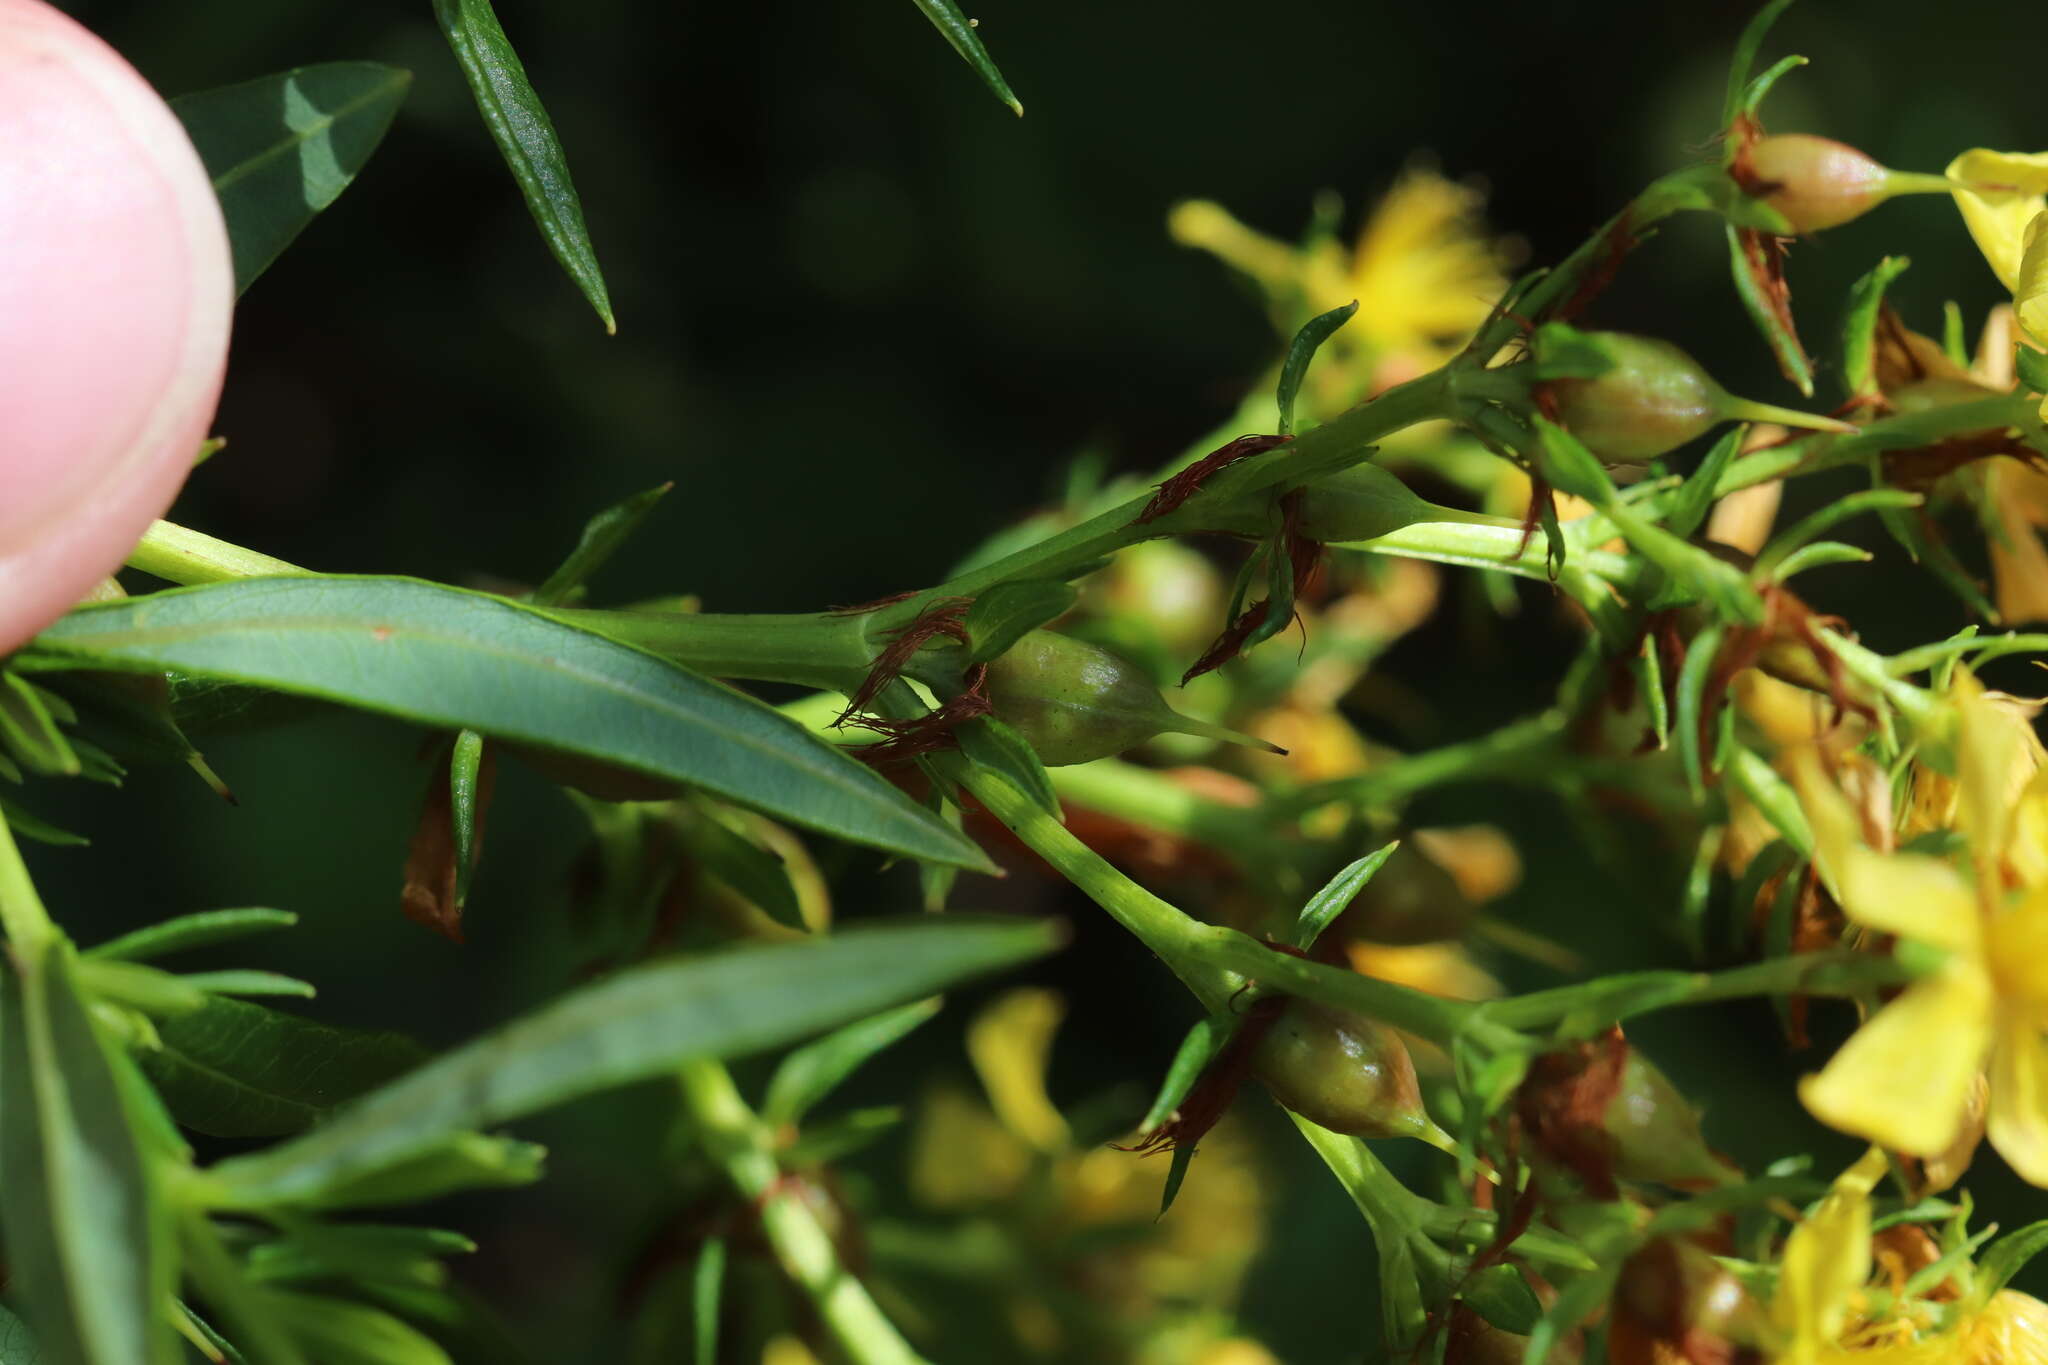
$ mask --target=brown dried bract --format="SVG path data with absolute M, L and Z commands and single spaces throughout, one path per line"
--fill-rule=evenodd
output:
M 1158 485 L 1153 496 L 1135 520 L 1134 524 L 1143 525 L 1178 509 L 1199 490 L 1206 480 L 1228 465 L 1287 443 L 1293 438 L 1287 436 L 1254 434 L 1238 437 L 1196 461 Z
M 889 632 L 890 642 L 874 660 L 867 675 L 849 699 L 848 704 L 832 725 L 839 729 L 867 710 L 883 688 L 896 679 L 910 659 L 924 646 L 940 636 L 965 645 L 969 637 L 963 620 L 973 599 L 968 597 L 940 598 L 913 619 Z M 882 722 L 869 728 L 886 729 L 891 722 Z
M 1516 1095 L 1516 1112 L 1524 1131 L 1545 1155 L 1573 1172 L 1596 1198 L 1613 1199 L 1619 1194 L 1613 1170 L 1617 1156 L 1614 1140 L 1605 1130 L 1605 1112 L 1620 1090 L 1629 1048 L 1618 1025 L 1598 1039 L 1577 1044 L 1536 1058 Z
M 977 664 L 967 673 L 965 689 L 923 716 L 903 721 L 875 716 L 855 716 L 850 722 L 886 735 L 886 739 L 852 748 L 851 754 L 875 767 L 899 765 L 921 755 L 958 744 L 956 729 L 968 722 L 991 714 L 992 704 L 985 691 L 987 664 Z
M 1612 282 L 1626 256 L 1642 240 L 1632 229 L 1630 213 L 1626 210 L 1603 230 L 1598 246 L 1598 258 L 1580 281 L 1574 292 L 1552 311 L 1551 318 L 1568 322 L 1581 314 Z

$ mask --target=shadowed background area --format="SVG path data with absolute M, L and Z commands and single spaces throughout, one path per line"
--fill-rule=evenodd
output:
M 318 61 L 366 58 L 412 69 L 412 95 L 367 170 L 243 299 L 219 430 L 229 446 L 194 477 L 175 518 L 314 569 L 532 583 L 548 573 L 590 511 L 668 479 L 677 490 L 596 584 L 598 600 L 691 592 L 711 610 L 813 610 L 932 582 L 981 538 L 1055 495 L 1069 459 L 1093 450 L 1115 471 L 1150 470 L 1225 419 L 1277 349 L 1260 303 L 1212 259 L 1167 238 L 1168 207 L 1196 195 L 1291 240 L 1325 188 L 1345 197 L 1347 234 L 1366 205 L 1416 160 L 1488 186 L 1488 218 L 1539 263 L 1557 260 L 1645 181 L 1706 149 L 1744 5 L 1399 5 L 1340 0 L 1186 4 L 986 0 L 979 30 L 1029 112 L 1012 118 L 904 0 L 790 0 L 722 6 L 504 0 L 498 10 L 565 142 L 620 323 L 612 338 L 548 257 L 422 1 L 306 5 L 95 3 L 66 4 L 173 96 Z M 46 812 L 93 834 L 97 855 L 38 849 L 34 864 L 60 920 L 84 941 L 190 908 L 274 903 L 305 917 L 261 962 L 315 980 L 323 1019 L 406 1029 L 437 1045 L 468 1037 L 567 986 L 581 960 L 563 913 L 581 817 L 536 778 L 507 778 L 460 948 L 398 917 L 398 869 L 427 770 L 401 727 L 344 716 L 213 742 L 208 755 L 243 800 L 228 810 L 182 773 L 139 772 L 123 792 L 64 793 Z M 2048 141 L 2012 4 L 1811 3 L 1790 12 L 1766 51 L 1810 54 L 1766 108 L 1773 128 L 1835 135 L 1900 168 L 1936 171 L 1964 146 L 2033 149 Z M 633 1091 L 520 1125 L 554 1151 L 546 1184 L 434 1212 L 483 1244 L 458 1271 L 508 1313 L 540 1360 L 610 1359 L 625 1263 L 665 1210 L 658 1097 Z M 1335 1186 L 1260 1099 L 1248 1102 L 1276 1182 L 1272 1232 L 1251 1269 L 1240 1321 L 1289 1363 L 1364 1360 L 1377 1336 L 1368 1235 Z M 1075 924 L 1074 946 L 1038 974 L 1069 998 L 1051 1081 L 1061 1102 L 1151 1086 L 1194 1009 L 1144 952 L 1054 883 L 965 884 L 955 902 L 1061 912 Z M 1532 855 L 1505 914 L 1580 948 L 1596 970 L 1683 963 L 1664 918 L 1589 858 L 1558 811 L 1512 790 L 1458 789 L 1429 798 L 1431 820 L 1498 822 Z M 1848 284 L 1886 253 L 1915 259 L 1892 293 L 1911 322 L 1935 333 L 1948 298 L 1975 324 L 2001 293 L 1948 203 L 1903 200 L 1797 251 L 1790 274 L 1825 406 L 1833 402 L 1831 340 Z M 1819 1058 L 1786 1057 L 1767 1006 L 1650 1019 L 1631 1034 L 1692 1093 L 1716 1098 L 1709 1135 L 1752 1164 L 1816 1144 L 1825 1170 L 1854 1149 L 1798 1114 L 1789 1081 Z M 1592 319 L 1680 341 L 1735 392 L 1797 403 L 1739 313 L 1717 224 L 1678 220 L 1634 256 Z M 1486 651 L 1447 624 L 1411 636 L 1385 665 L 1430 708 L 1394 741 L 1408 747 L 1474 735 L 1544 704 L 1572 640 L 1536 590 Z M 1882 649 L 1938 638 L 1964 623 L 1960 608 L 1861 522 L 1846 537 L 1880 550 L 1869 571 L 1816 575 L 1807 592 Z M 903 1102 L 937 1073 L 962 1076 L 964 1000 L 854 1085 L 862 1103 Z M 914 880 L 856 855 L 834 855 L 842 917 L 909 909 Z M 1971 1182 L 1982 1208 L 2009 1227 L 2048 1210 L 1985 1154 Z M 902 1145 L 885 1143 L 856 1162 L 856 1181 L 900 1180 Z M 1557 980 L 1504 963 L 1510 981 Z

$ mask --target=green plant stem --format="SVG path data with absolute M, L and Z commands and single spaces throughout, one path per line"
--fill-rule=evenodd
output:
M 31 960 L 59 935 L 39 897 L 4 816 L 0 814 L 0 927 L 16 954 Z
M 1561 711 L 1550 710 L 1468 741 L 1396 758 L 1364 773 L 1308 786 L 1270 799 L 1263 808 L 1268 818 L 1292 817 L 1335 802 L 1359 805 L 1398 803 L 1432 787 L 1465 781 L 1525 781 L 1545 785 L 1555 778 L 1566 752 L 1567 719 Z
M 633 645 L 711 677 L 787 683 L 849 693 L 861 683 L 881 647 L 873 627 L 874 615 L 672 613 L 588 609 L 548 608 L 547 615 Z
M 286 576 L 313 576 L 309 570 L 166 521 L 155 521 L 125 561 L 127 566 L 180 585 L 195 585 L 251 577 Z
M 1489 1002 L 1476 1007 L 1489 1023 L 1521 1030 L 1536 1030 L 1570 1018 L 1595 1031 L 1650 1010 L 1765 995 L 1854 996 L 1873 989 L 1904 984 L 1912 974 L 1894 959 L 1843 948 L 1781 957 L 1718 972 L 1649 971 L 1615 975 L 1590 982 Z
M 1189 789 L 1162 772 L 1113 758 L 1051 768 L 1048 772 L 1058 795 L 1083 807 L 1186 838 L 1221 853 L 1247 869 L 1267 866 L 1275 860 L 1270 826 L 1257 808 L 1227 805 Z
M 804 1290 L 851 1365 L 926 1365 L 874 1302 L 858 1279 L 842 1265 L 830 1238 L 808 1205 L 779 1191 L 782 1174 L 771 1147 L 769 1131 L 742 1098 L 723 1063 L 707 1059 L 684 1063 L 679 1075 L 682 1098 L 708 1153 L 719 1163 L 736 1188 L 759 1208 L 761 1225 L 786 1275 Z

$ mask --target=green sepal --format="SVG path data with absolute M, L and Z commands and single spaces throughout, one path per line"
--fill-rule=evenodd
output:
M 1770 0 L 1751 19 L 1739 37 L 1732 54 L 1720 125 L 1726 130 L 1740 114 L 1746 112 L 1745 95 L 1751 88 L 1750 74 L 1761 46 L 1773 25 L 1793 0 Z
M 1356 314 L 1360 303 L 1355 300 L 1311 318 L 1292 338 L 1282 365 L 1277 388 L 1278 434 L 1287 437 L 1294 432 L 1294 415 L 1299 389 L 1314 355 L 1324 342 Z
M 1000 776 L 1057 819 L 1064 819 L 1057 795 L 1045 766 L 1029 742 L 1015 728 L 992 716 L 987 716 L 960 727 L 957 732 L 961 752 L 969 761 Z
M 1163 1188 L 1160 1205 L 1157 1217 L 1162 1219 L 1170 1209 L 1183 1184 L 1197 1148 L 1193 1145 L 1176 1145 L 1170 1152 L 1170 1163 Z
M 1716 489 L 1721 476 L 1740 449 L 1748 430 L 1745 424 L 1731 428 L 1716 441 L 1690 477 L 1682 484 L 1669 504 L 1664 520 L 1665 527 L 1681 539 L 1690 539 L 1705 522 L 1716 500 Z
M 1027 580 L 1001 584 L 980 594 L 968 608 L 963 624 L 969 636 L 968 664 L 986 663 L 1002 655 L 1026 634 L 1053 622 L 1072 608 L 1079 594 L 1069 582 L 1050 580 Z
M 1740 112 L 1753 118 L 1757 108 L 1770 91 L 1783 76 L 1808 63 L 1808 58 L 1798 55 L 1788 55 L 1749 82 L 1740 97 Z
M 1759 229 L 1730 222 L 1724 228 L 1730 255 L 1731 277 L 1738 296 L 1753 324 L 1767 343 L 1784 376 L 1807 398 L 1813 395 L 1813 366 L 1793 325 L 1788 305 L 1782 315 L 1776 302 L 1766 293 L 1766 284 L 1759 278 L 1763 265 L 1751 257 L 1751 241 L 1759 252 L 1769 250 Z
M 1848 399 L 1881 398 L 1875 367 L 1877 326 L 1886 292 L 1892 282 L 1910 266 L 1910 258 L 1903 256 L 1888 256 L 1853 284 L 1843 323 L 1841 361 L 1843 383 Z

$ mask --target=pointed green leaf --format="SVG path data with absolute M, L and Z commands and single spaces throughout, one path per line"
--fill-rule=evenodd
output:
M 361 1176 L 345 1179 L 322 1189 L 307 1205 L 319 1209 L 381 1208 L 425 1201 L 451 1193 L 528 1185 L 543 1178 L 546 1150 L 542 1145 L 472 1132 L 458 1132 L 403 1160 Z
M 1163 1189 L 1157 1217 L 1163 1218 L 1171 1208 L 1183 1184 L 1197 1149 L 1193 1144 L 1174 1146 L 1171 1150 L 1169 1167 Z
M 290 927 L 298 922 L 298 916 L 286 911 L 263 908 L 238 908 L 193 913 L 145 927 L 85 950 L 83 957 L 141 961 L 237 939 L 252 933 Z
M 436 1060 L 358 1101 L 302 1137 L 253 1155 L 232 1158 L 213 1168 L 213 1176 L 235 1199 L 253 1204 L 307 1200 L 342 1182 L 403 1161 L 460 1131 L 488 1128 L 584 1094 L 662 1073 L 691 1057 L 726 1057 L 753 1053 L 1046 952 L 1057 943 L 1058 928 L 1041 922 L 949 918 L 862 927 L 825 938 L 737 948 L 629 969 L 571 994 Z
M 1843 384 L 1849 398 L 1876 398 L 1881 393 L 1875 374 L 1876 330 L 1886 292 L 1890 284 L 1910 266 L 1909 257 L 1889 256 L 1853 284 L 1842 328 L 1841 364 Z
M 722 1237 L 711 1237 L 702 1244 L 692 1279 L 693 1341 L 695 1365 L 718 1365 L 718 1332 L 726 1259 L 726 1244 Z
M 248 1277 L 257 1283 L 330 1278 L 390 1281 L 435 1286 L 446 1283 L 447 1275 L 440 1258 L 475 1252 L 475 1243 L 461 1234 L 433 1228 L 355 1223 L 308 1222 L 296 1223 L 281 1236 L 252 1248 L 245 1263 Z
M 532 600 L 541 605 L 565 604 L 606 561 L 632 536 L 646 517 L 674 486 L 672 481 L 641 492 L 598 513 L 585 524 L 576 546 L 553 573 L 535 590 Z
M 429 1337 L 384 1311 L 338 1298 L 265 1288 L 260 1294 L 304 1350 L 323 1365 L 454 1365 L 447 1353 Z
M 0 751 L 9 752 L 24 767 L 33 772 L 54 775 L 78 775 L 82 769 L 81 760 L 66 739 L 47 702 L 53 696 L 13 672 L 0 672 Z
M 1759 577 L 1768 578 L 1791 553 L 1842 521 L 1868 511 L 1899 510 L 1920 507 L 1925 501 L 1921 495 L 1900 489 L 1876 488 L 1846 495 L 1832 500 L 1776 535 L 1758 556 L 1754 570 Z
M 801 930 L 806 928 L 797 892 L 780 857 L 745 837 L 713 811 L 709 803 L 695 803 L 669 823 L 694 860 L 726 886 L 780 924 Z
M 139 1053 L 138 1061 L 181 1125 L 218 1137 L 269 1137 L 299 1132 L 326 1114 L 330 1108 L 415 1067 L 427 1056 L 417 1043 L 399 1034 L 339 1028 L 242 1001 L 214 997 L 197 1011 L 158 1023 L 162 1049 Z
M 1313 946 L 1324 930 L 1352 901 L 1399 846 L 1399 841 L 1395 840 L 1347 865 L 1310 899 L 1299 915 L 1292 940 L 1294 947 L 1305 950 Z
M 2048 1220 L 2040 1220 L 2015 1230 L 1992 1244 L 1978 1262 L 1974 1288 L 1977 1294 L 1986 1298 L 2002 1289 L 2030 1261 L 2048 1247 Z
M 212 178 L 228 228 L 238 295 L 247 288 L 312 220 L 341 194 L 378 146 L 410 86 L 410 72 L 369 62 L 339 62 L 296 69 L 237 85 L 190 94 L 170 101 Z
M 456 881 L 454 899 L 457 910 L 466 905 L 476 861 L 477 808 L 485 738 L 474 729 L 465 728 L 458 732 L 452 744 L 449 758 L 450 806 L 455 847 Z
M 1186 1098 L 1201 1074 L 1229 1041 L 1241 1021 L 1235 1017 L 1208 1015 L 1199 1020 L 1191 1027 L 1176 1050 L 1160 1089 L 1139 1125 L 1139 1133 L 1149 1135 L 1165 1124 Z
M 937 1014 L 942 1002 L 935 998 L 920 1001 L 862 1019 L 786 1055 L 771 1077 L 762 1109 L 763 1120 L 773 1126 L 796 1123 L 859 1067 Z
M 1312 318 L 1293 337 L 1283 362 L 1277 388 L 1277 404 L 1279 412 L 1278 435 L 1287 436 L 1294 432 L 1294 411 L 1299 390 L 1310 363 L 1320 346 L 1357 312 L 1360 303 L 1355 300 Z
M 1759 49 L 1779 15 L 1791 4 L 1793 0 L 1770 0 L 1752 18 L 1740 35 L 1732 56 L 1721 121 L 1725 129 L 1743 109 L 1743 99 Z
M 1702 751 L 1703 739 L 1702 732 L 1707 702 L 1706 691 L 1726 628 L 1715 623 L 1701 630 L 1687 650 L 1677 683 L 1674 721 L 1683 772 L 1696 802 L 1704 799 L 1705 760 Z
M 1806 397 L 1813 394 L 1813 367 L 1795 328 L 1782 292 L 1773 294 L 1772 282 L 1777 276 L 1767 275 L 1774 246 L 1772 235 L 1753 228 L 1739 228 L 1732 222 L 1723 225 L 1730 255 L 1731 278 L 1746 312 L 1769 346 L 1784 376 Z
M 1739 449 L 1749 429 L 1745 424 L 1731 428 L 1715 442 L 1691 477 L 1686 480 L 1669 506 L 1664 522 L 1671 534 L 1689 540 L 1705 521 L 1716 499 L 1718 480 Z
M 974 24 L 963 15 L 954 0 L 913 0 L 917 7 L 979 75 L 998 99 L 1021 117 L 1024 111 L 1022 104 L 1011 91 L 974 31 Z
M 587 298 L 610 334 L 616 332 L 615 319 L 563 149 L 550 118 L 488 0 L 435 0 L 435 15 L 455 55 L 490 132 L 522 192 L 532 216 L 554 256 Z
M 2026 389 L 2038 393 L 2048 393 L 2048 355 L 2028 344 L 2021 343 L 2015 349 L 2015 366 L 2019 380 Z
M 1050 623 L 1071 608 L 1079 595 L 1070 583 L 1050 580 L 1030 580 L 1000 584 L 979 595 L 968 609 L 963 623 L 970 639 L 969 664 L 989 662 L 1004 654 L 1026 634 Z
M 34 645 L 38 656 L 98 668 L 202 674 L 334 701 L 444 729 L 472 728 L 486 735 L 559 749 L 699 787 L 743 805 L 841 838 L 916 857 L 987 869 L 986 855 L 875 773 L 756 700 L 651 655 L 502 598 L 401 578 L 308 577 L 237 580 L 175 590 L 74 611 L 44 632 Z
M 14 1289 L 51 1365 L 165 1365 L 177 1359 L 166 1314 L 176 1275 L 167 1212 L 137 1143 L 114 1069 L 117 1061 L 100 1037 L 76 980 L 72 949 L 60 939 L 38 949 L 22 950 L 0 969 L 0 1222 L 4 1222 Z
M 898 1127 L 904 1118 L 900 1106 L 872 1106 L 853 1110 L 807 1127 L 784 1149 L 782 1158 L 786 1165 L 796 1167 L 826 1165 L 869 1146 Z
M 957 732 L 961 753 L 972 763 L 995 772 L 1056 818 L 1063 818 L 1058 798 L 1043 763 L 1028 741 L 1013 727 L 991 716 L 963 725 Z
M 228 969 L 184 974 L 176 979 L 188 986 L 209 994 L 242 996 L 263 995 L 277 995 L 312 998 L 317 994 L 315 987 L 300 979 L 269 971 L 250 969 Z

